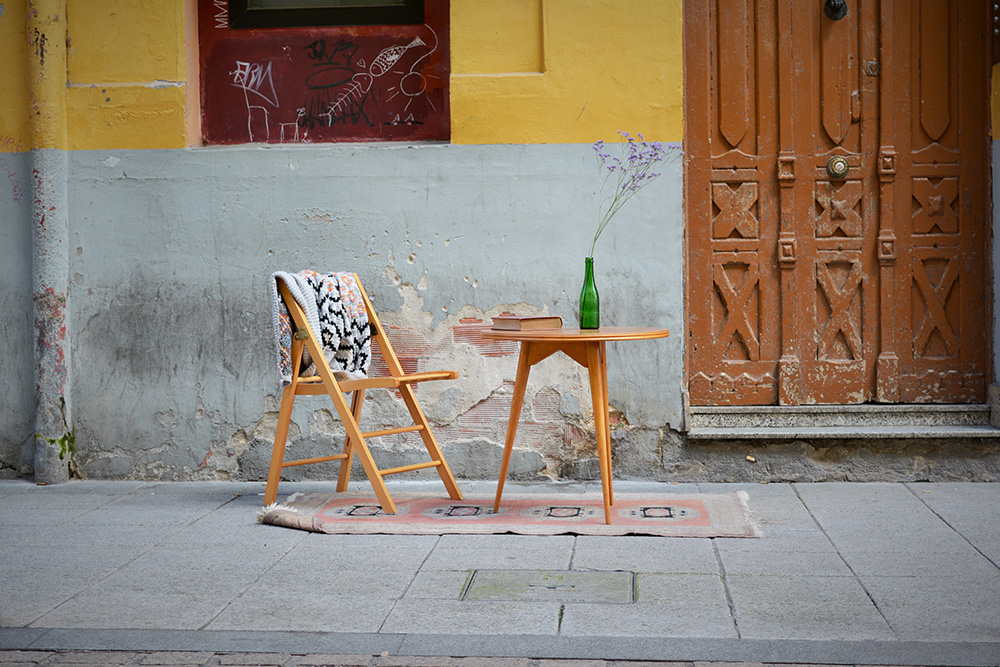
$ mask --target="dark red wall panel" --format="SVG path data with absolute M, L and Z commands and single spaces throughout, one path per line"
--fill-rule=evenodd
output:
M 199 0 L 199 22 L 201 65 L 202 138 L 205 144 L 340 142 L 344 141 L 447 140 L 451 137 L 448 86 L 450 70 L 449 31 L 449 3 L 445 0 L 426 0 L 424 25 L 354 26 L 310 28 L 233 29 L 228 26 L 227 3 L 222 0 Z

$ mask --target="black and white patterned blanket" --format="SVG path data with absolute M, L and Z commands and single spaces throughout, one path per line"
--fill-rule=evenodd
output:
M 321 274 L 309 269 L 297 273 L 277 272 L 272 275 L 272 292 L 273 314 L 278 370 L 282 385 L 290 384 L 292 369 L 291 358 L 292 322 L 287 309 L 278 291 L 277 281 L 281 280 L 304 312 L 308 323 L 313 332 L 319 336 L 324 354 L 337 380 L 357 379 L 366 377 L 371 357 L 369 321 L 359 286 L 353 273 L 335 273 Z M 317 375 L 316 365 L 305 350 L 299 376 Z

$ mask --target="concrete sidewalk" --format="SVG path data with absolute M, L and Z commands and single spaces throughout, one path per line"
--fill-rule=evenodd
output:
M 497 664 L 530 666 L 546 659 L 747 662 L 817 664 L 1000 665 L 1000 484 L 945 483 L 679 484 L 616 482 L 616 493 L 746 492 L 763 535 L 758 539 L 553 536 L 338 536 L 313 534 L 256 523 L 264 486 L 258 483 L 75 482 L 42 488 L 26 481 L 0 481 L 0 557 L 5 578 L 0 599 L 0 662 L 48 663 L 58 652 L 123 651 L 121 664 L 154 664 L 160 655 L 182 664 L 253 664 L 219 661 L 219 655 L 268 654 L 285 660 L 263 664 L 325 664 L 317 655 L 355 656 L 357 664 L 477 664 L 432 656 L 503 657 Z M 510 599 L 472 599 L 465 588 L 476 570 L 586 572 L 589 583 L 569 593 L 557 587 Z M 600 495 L 599 482 L 508 487 L 508 491 Z M 632 576 L 634 595 L 625 601 L 602 594 L 604 577 Z M 391 491 L 444 495 L 438 482 L 393 482 Z M 333 483 L 283 483 L 278 500 L 295 491 L 333 491 Z M 461 482 L 464 493 L 492 493 L 496 482 Z M 360 493 L 371 495 L 365 483 L 352 483 Z

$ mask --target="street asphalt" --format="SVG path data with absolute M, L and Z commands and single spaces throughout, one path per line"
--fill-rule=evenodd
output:
M 638 662 L 890 665 L 1000 665 L 1000 483 L 860 483 L 680 484 L 615 481 L 616 493 L 715 493 L 745 491 L 761 536 L 754 538 L 670 538 L 641 536 L 401 535 L 324 535 L 260 524 L 256 519 L 263 495 L 262 483 L 86 481 L 39 487 L 28 480 L 1 480 L 0 485 L 0 558 L 5 578 L 0 593 L 0 665 L 386 665 L 532 667 L 566 665 L 607 666 Z M 601 494 L 598 482 L 507 485 L 506 493 Z M 469 585 L 475 575 L 523 582 L 566 573 L 573 586 L 496 586 L 484 592 Z M 391 482 L 390 492 L 445 496 L 440 482 Z M 282 483 L 279 501 L 296 491 L 334 491 L 333 482 Z M 491 494 L 496 482 L 459 482 L 465 494 Z M 353 491 L 372 495 L 365 482 L 352 482 Z

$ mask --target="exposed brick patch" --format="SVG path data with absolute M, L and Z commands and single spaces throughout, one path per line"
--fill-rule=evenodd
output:
M 566 448 L 575 449 L 584 445 L 585 441 L 585 435 L 578 427 L 573 424 L 563 424 L 563 443 Z
M 483 338 L 481 334 L 485 330 L 489 330 L 491 326 L 473 318 L 463 318 L 460 324 L 455 326 L 452 330 L 453 339 L 456 344 L 471 344 L 483 356 L 493 357 L 500 356 L 516 355 L 519 350 L 519 343 L 512 341 L 505 341 Z
M 561 395 L 553 389 L 549 388 L 545 388 L 536 393 L 532 406 L 532 412 L 534 420 L 538 422 L 562 422 L 563 418 L 560 410 L 561 402 Z

